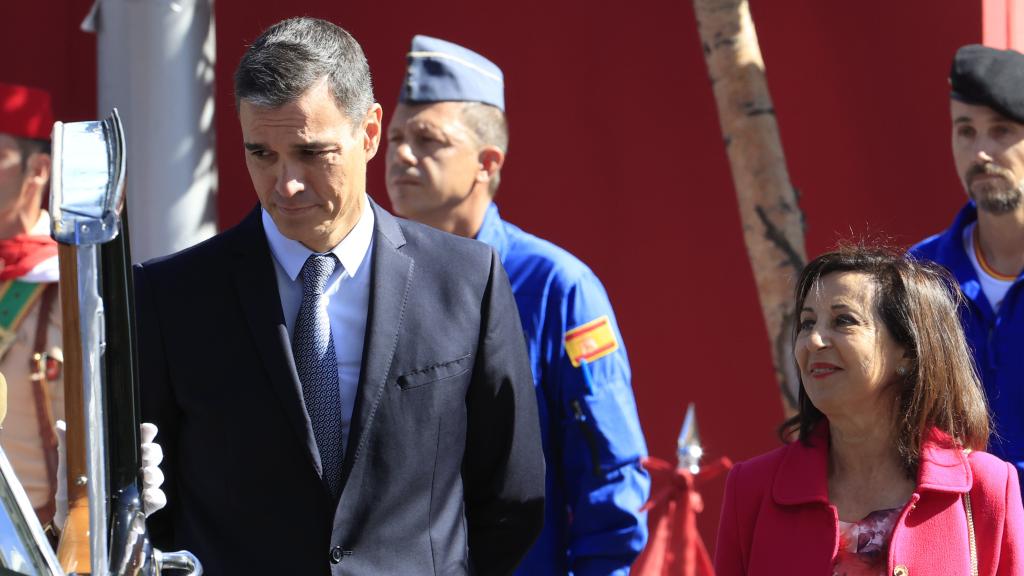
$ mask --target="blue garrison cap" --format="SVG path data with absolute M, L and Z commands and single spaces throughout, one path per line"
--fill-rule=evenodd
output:
M 408 68 L 399 99 L 400 103 L 415 104 L 450 101 L 480 102 L 505 110 L 503 73 L 493 62 L 470 50 L 450 42 L 432 37 L 418 35 L 413 38 L 411 49 L 407 56 Z

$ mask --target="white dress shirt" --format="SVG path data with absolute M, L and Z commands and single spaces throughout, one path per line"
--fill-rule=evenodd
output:
M 372 253 L 374 214 L 364 196 L 362 214 L 354 227 L 346 237 L 329 252 L 334 254 L 340 263 L 329 278 L 324 291 L 337 361 L 342 405 L 343 443 L 347 444 L 360 373 L 369 301 L 372 259 L 367 256 Z M 267 212 L 263 209 L 262 218 L 265 232 L 274 261 L 282 308 L 290 339 L 293 334 L 294 326 L 301 303 L 303 290 L 300 272 L 308 257 L 315 253 L 299 242 L 283 236 Z

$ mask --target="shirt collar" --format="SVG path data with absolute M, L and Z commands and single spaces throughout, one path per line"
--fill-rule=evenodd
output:
M 475 239 L 491 246 L 497 251 L 499 256 L 503 263 L 507 252 L 508 242 L 508 237 L 497 207 L 492 201 L 486 210 L 484 219 Z
M 351 277 L 355 277 L 368 251 L 371 243 L 374 225 L 374 214 L 364 194 L 362 212 L 356 224 L 340 243 L 327 252 L 335 255 L 343 268 Z M 285 237 L 279 230 L 266 210 L 262 209 L 261 214 L 264 231 L 274 258 L 281 266 L 292 281 L 297 279 L 305 262 L 314 252 L 299 242 Z
M 977 221 L 977 209 L 973 201 L 969 201 L 957 214 L 952 225 L 942 236 L 940 241 L 944 264 L 954 275 L 961 285 L 971 282 L 977 282 L 976 274 L 963 245 L 963 236 L 965 229 Z
M 773 497 L 778 504 L 793 505 L 816 502 L 829 503 L 827 479 L 829 438 L 828 421 L 822 418 L 808 436 L 806 442 L 797 440 L 787 446 L 773 485 Z
M 973 482 L 973 474 L 969 464 L 967 455 L 953 440 L 948 434 L 936 428 L 932 428 L 926 433 L 922 442 L 918 478 L 918 492 L 925 489 L 949 492 L 967 492 L 971 489 Z
M 958 212 L 951 227 L 940 237 L 939 253 L 942 260 L 941 264 L 949 269 L 957 281 L 963 294 L 978 307 L 987 322 L 993 322 L 995 314 L 984 294 L 977 274 L 964 245 L 964 234 L 968 227 L 976 224 L 978 218 L 976 205 L 970 201 Z

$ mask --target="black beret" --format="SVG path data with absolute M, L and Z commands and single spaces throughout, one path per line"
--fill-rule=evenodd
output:
M 1000 50 L 976 44 L 963 46 L 957 50 L 952 63 L 949 80 L 951 85 L 951 97 L 964 103 L 986 106 L 1010 119 L 1024 124 L 1024 55 L 1014 50 Z

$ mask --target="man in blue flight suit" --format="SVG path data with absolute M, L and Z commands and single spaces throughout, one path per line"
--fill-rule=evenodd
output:
M 953 273 L 967 299 L 961 310 L 962 321 L 994 416 L 995 428 L 989 451 L 1015 464 L 1024 481 L 1024 96 L 1024 54 L 969 44 L 956 51 L 950 73 L 951 94 L 952 146 L 954 162 L 969 199 L 949 228 L 911 248 L 912 254 L 941 263 Z
M 647 541 L 646 515 L 638 511 L 649 495 L 650 478 L 639 463 L 647 453 L 637 414 L 626 353 L 606 291 L 591 269 L 566 251 L 503 221 L 493 200 L 508 147 L 508 131 L 505 117 L 503 74 L 491 61 L 458 45 L 425 36 L 414 37 L 399 103 L 387 129 L 387 189 L 396 213 L 449 232 L 483 241 L 496 249 L 509 276 L 527 339 L 539 403 L 547 468 L 545 525 L 543 532 L 519 568 L 519 574 L 624 574 Z

